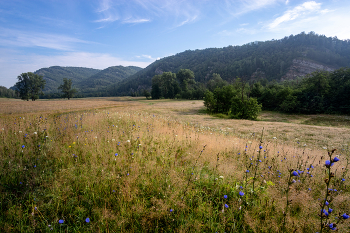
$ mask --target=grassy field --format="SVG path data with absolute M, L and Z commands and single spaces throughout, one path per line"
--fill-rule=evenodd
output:
M 348 116 L 317 115 L 313 116 L 280 114 L 271 112 L 263 112 L 257 121 L 222 119 L 205 114 L 202 101 L 146 100 L 142 98 L 94 98 L 86 99 L 25 101 L 0 99 L 0 207 L 0 232 L 322 232 L 332 231 L 330 223 L 336 224 L 337 232 L 350 232 L 349 221 L 346 214 L 350 214 L 349 157 L 350 124 Z M 334 163 L 326 166 L 327 159 Z M 322 208 L 327 212 L 321 214 Z

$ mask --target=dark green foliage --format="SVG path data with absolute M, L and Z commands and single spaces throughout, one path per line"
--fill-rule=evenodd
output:
M 44 89 L 45 84 L 45 80 L 43 80 L 43 77 L 33 73 L 29 72 L 27 73 L 23 73 L 19 76 L 17 77 L 18 81 L 15 85 L 16 93 L 20 96 L 22 100 L 27 100 L 27 102 L 30 98 L 33 102 L 34 101 L 39 98 L 39 95 L 42 94 L 42 90 Z
M 62 90 L 60 91 L 64 94 L 62 94 L 62 98 L 67 98 L 68 100 L 74 96 L 74 95 L 77 91 L 76 89 L 72 89 L 72 81 L 71 79 L 63 78 L 63 84 L 58 87 L 58 90 Z
M 282 39 L 263 42 L 250 43 L 242 46 L 230 46 L 222 48 L 210 48 L 202 50 L 189 50 L 156 61 L 144 69 L 119 84 L 115 87 L 116 93 L 126 95 L 129 93 L 130 89 L 137 90 L 141 87 L 151 87 L 151 78 L 162 72 L 177 72 L 182 69 L 189 69 L 193 71 L 196 82 L 206 83 L 214 73 L 219 74 L 223 80 L 230 81 L 236 77 L 246 77 L 257 80 L 266 78 L 266 81 L 279 80 L 288 72 L 292 65 L 294 59 L 300 59 L 313 61 L 325 65 L 336 68 L 350 66 L 350 40 L 345 41 L 334 38 L 328 37 L 310 32 L 309 34 L 303 33 L 293 36 L 286 37 Z
M 246 98 L 242 99 L 236 96 L 231 99 L 231 106 L 230 110 L 231 110 L 229 114 L 231 118 L 242 119 L 256 120 L 260 111 L 261 111 L 262 105 L 258 103 L 257 99 L 253 98 Z
M 350 68 L 342 68 L 331 72 L 323 71 L 319 71 L 312 73 L 305 78 L 299 81 L 286 82 L 279 84 L 272 82 L 264 86 L 259 82 L 254 84 L 250 96 L 257 98 L 258 102 L 262 104 L 264 110 L 280 111 L 288 113 L 301 113 L 306 114 L 329 113 L 333 113 L 350 114 L 350 106 L 349 102 L 350 96 Z
M 6 87 L 2 86 L 0 86 L 0 98 L 4 98 L 2 97 L 9 98 L 15 98 L 16 96 L 16 95 L 15 91 L 11 89 L 7 89 Z
M 208 90 L 205 93 L 204 100 L 204 104 L 207 109 L 210 113 L 217 113 L 229 115 L 229 117 L 239 119 L 247 119 L 256 120 L 260 111 L 262 107 L 258 102 L 256 98 L 249 98 L 247 94 L 248 90 L 245 83 L 240 81 L 238 78 L 234 84 L 235 85 L 227 85 L 220 87 L 216 87 L 214 91 L 212 92 Z
M 176 95 L 180 92 L 180 88 L 178 83 L 176 79 L 176 74 L 169 72 L 165 72 L 161 75 L 157 75 L 152 78 L 152 89 L 151 96 L 152 94 L 152 99 L 157 99 L 161 98 L 174 99 Z

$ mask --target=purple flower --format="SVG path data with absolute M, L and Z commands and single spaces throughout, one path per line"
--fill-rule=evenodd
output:
M 331 164 L 329 160 L 326 160 L 325 163 L 326 166 L 330 166 L 330 164 Z
M 247 173 L 249 173 L 249 170 L 246 170 Z
M 335 157 L 333 160 L 333 162 L 335 162 L 339 161 L 339 158 Z
M 226 200 L 228 196 L 226 195 L 224 195 L 224 197 Z
M 293 171 L 292 174 L 294 176 L 299 176 L 299 174 L 295 171 Z
M 173 212 L 173 209 L 170 209 L 170 212 Z
M 89 223 L 90 221 L 89 217 L 88 219 L 87 217 L 85 220 L 86 223 Z
M 226 209 L 227 208 L 230 207 L 226 204 L 224 205 Z
M 323 209 L 323 214 L 324 212 L 325 216 L 328 216 L 329 215 L 327 211 Z
M 244 196 L 244 194 L 241 190 L 239 193 L 240 196 Z

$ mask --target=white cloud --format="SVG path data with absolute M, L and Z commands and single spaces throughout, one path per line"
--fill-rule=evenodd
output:
M 39 33 L 35 32 L 14 30 L 5 28 L 0 28 L 2 32 L 0 35 L 0 44 L 5 47 L 13 46 L 24 47 L 40 47 L 58 50 L 62 50 L 69 51 L 73 50 L 73 45 L 77 43 L 92 43 L 87 41 L 86 41 L 75 38 L 69 36 L 53 34 Z
M 156 0 L 139 0 L 117 1 L 113 1 L 103 0 L 97 10 L 97 11 L 101 18 L 96 20 L 93 22 L 103 23 L 119 21 L 122 23 L 143 23 L 153 21 L 156 19 L 166 22 L 170 17 L 173 22 L 174 27 L 179 27 L 195 21 L 200 13 L 198 2 L 171 0 L 162 1 Z
M 150 22 L 150 19 L 137 19 L 129 18 L 124 20 L 123 19 L 123 23 L 129 23 L 134 24 L 141 23 Z
M 238 0 L 240 1 L 234 0 L 225 0 L 225 10 L 231 14 L 231 15 L 236 17 L 250 12 L 253 11 L 269 6 L 281 1 L 282 0 Z
M 321 3 L 317 3 L 314 1 L 309 1 L 295 7 L 291 10 L 286 11 L 283 15 L 277 18 L 271 23 L 268 26 L 269 29 L 273 29 L 284 23 L 294 20 L 298 18 L 307 16 L 311 14 L 319 11 L 321 7 Z

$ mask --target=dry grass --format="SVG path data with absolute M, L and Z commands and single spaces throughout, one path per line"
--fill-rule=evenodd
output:
M 338 147 L 340 160 L 333 168 L 338 176 L 344 174 L 348 153 L 344 143 L 348 140 L 349 128 L 341 124 L 336 127 L 304 125 L 296 123 L 219 119 L 199 112 L 203 109 L 203 101 L 146 101 L 140 98 L 93 98 L 85 99 L 38 101 L 0 101 L 0 137 L 5 143 L 0 148 L 7 156 L 0 159 L 1 167 L 8 167 L 13 176 L 24 173 L 20 168 L 36 162 L 39 168 L 29 170 L 35 179 L 28 181 L 29 186 L 43 186 L 41 190 L 34 190 L 21 205 L 13 201 L 13 208 L 6 210 L 15 220 L 3 229 L 16 228 L 16 216 L 25 215 L 24 219 L 40 221 L 39 216 L 28 216 L 24 206 L 37 206 L 53 224 L 63 217 L 71 225 L 90 217 L 94 220 L 92 231 L 151 229 L 155 227 L 165 227 L 161 231 L 172 229 L 179 232 L 224 230 L 233 229 L 231 223 L 239 220 L 239 206 L 243 203 L 238 197 L 239 185 L 246 185 L 244 190 L 249 204 L 244 211 L 244 222 L 251 232 L 277 232 L 280 228 L 282 214 L 286 202 L 285 193 L 287 189 L 288 169 L 303 170 L 313 164 L 313 179 L 302 175 L 290 190 L 291 205 L 287 217 L 288 229 L 298 232 L 314 232 L 317 227 L 318 198 L 323 198 L 325 149 L 321 146 Z M 245 169 L 253 169 L 250 158 L 262 160 L 255 180 L 258 196 L 250 195 L 252 180 L 245 184 Z M 335 196 L 333 207 L 342 211 L 349 211 L 349 205 L 343 202 L 349 199 L 348 191 Z M 33 134 L 34 130 L 49 137 L 42 142 Z M 52 168 L 53 175 L 45 180 L 35 180 L 43 174 L 50 174 Z M 224 208 L 223 194 L 229 194 L 228 209 Z M 262 142 L 263 149 L 258 151 L 262 130 L 264 135 Z M 36 148 L 39 141 L 43 146 L 41 152 Z M 34 203 L 32 198 L 38 196 L 40 201 Z M 176 210 L 173 214 L 169 213 L 170 207 Z M 347 229 L 340 226 L 340 232 Z M 272 115 L 268 112 L 265 119 Z M 278 178 L 278 169 L 282 177 Z M 306 187 L 313 187 L 311 192 Z M 89 229 L 82 226 L 83 231 Z M 25 144 L 25 150 L 20 148 Z M 30 136 L 24 137 L 25 132 Z

